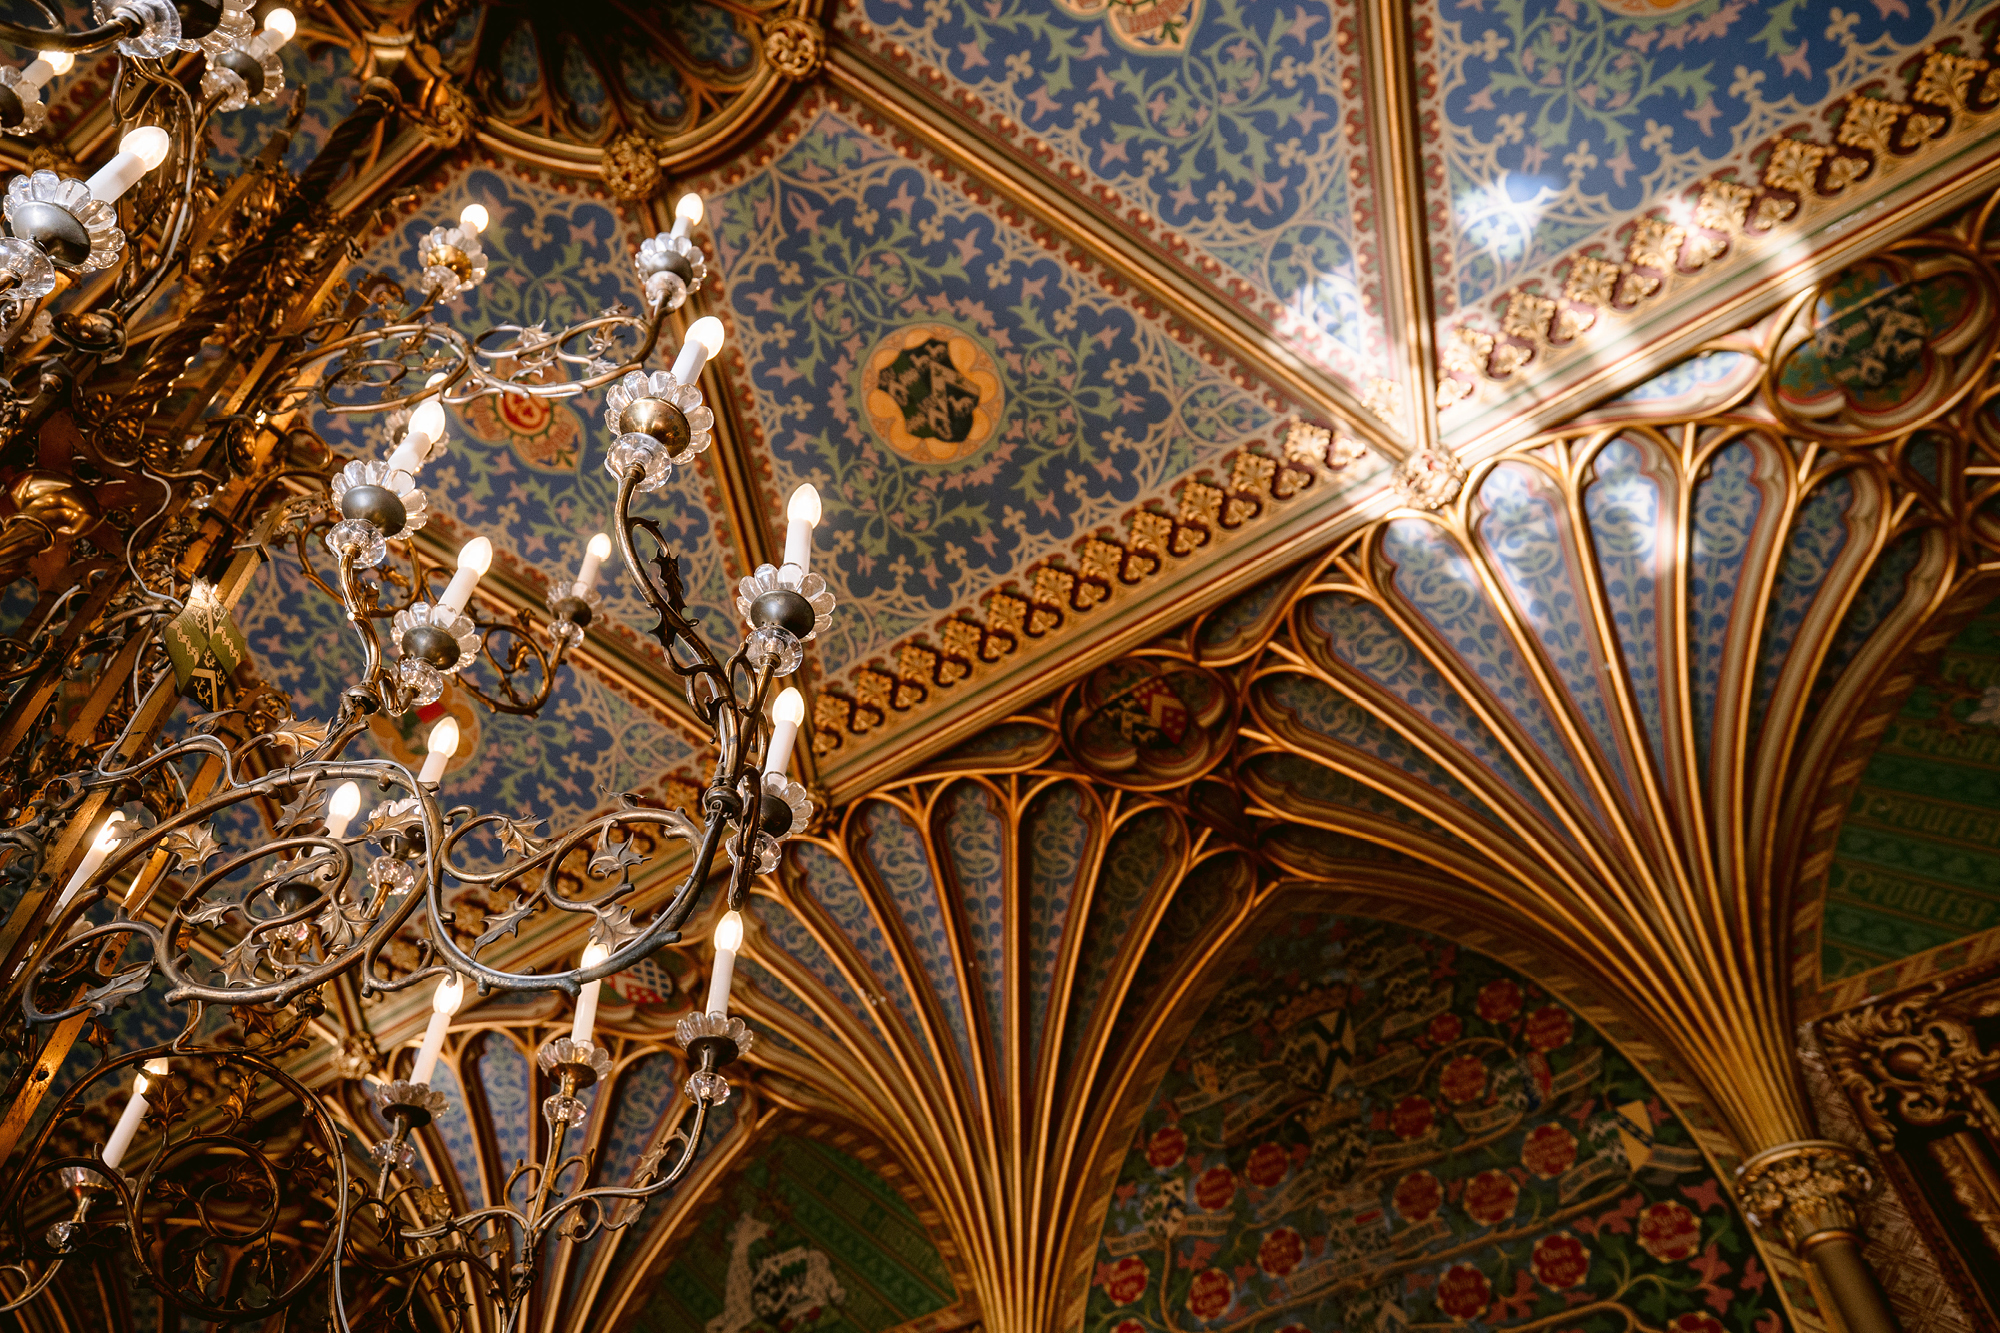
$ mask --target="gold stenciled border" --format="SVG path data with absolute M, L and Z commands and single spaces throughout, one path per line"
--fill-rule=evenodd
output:
M 1986 126 L 2000 109 L 2000 75 L 1986 59 L 1933 50 L 1912 78 L 1908 102 L 1858 95 L 1846 99 L 1830 145 L 1788 135 L 1770 141 L 1756 186 L 1722 175 L 1705 182 L 1694 205 L 1664 204 L 1632 220 L 1619 261 L 1583 250 L 1569 257 L 1561 291 L 1553 297 L 1522 287 L 1505 296 L 1497 332 L 1471 320 L 1459 321 L 1442 340 L 1437 395 L 1439 411 L 1489 395 L 1495 386 L 1513 386 L 1531 365 L 1544 369 L 1577 358 L 1617 322 L 1669 292 L 1708 280 L 1724 265 L 1745 263 L 1763 253 L 1782 223 L 1797 225 L 1826 211 L 1828 201 L 1886 180 L 1931 155 L 1925 150 L 1962 131 Z
M 1263 525 L 1316 482 L 1325 484 L 1362 455 L 1360 445 L 1344 434 L 1300 420 L 1291 426 L 1275 459 L 1249 447 L 1229 458 L 1223 485 L 1194 477 L 1181 482 L 1174 514 L 1144 507 L 1130 516 L 1124 543 L 1099 535 L 1080 541 L 1069 558 L 1049 560 L 1027 571 L 1022 580 L 987 594 L 983 624 L 961 613 L 941 622 L 935 637 L 919 635 L 895 648 L 889 658 L 856 671 L 845 686 L 820 689 L 813 712 L 815 754 L 830 755 L 852 738 L 905 722 L 940 701 L 944 693 L 1011 657 L 1029 641 L 1072 635 L 1081 617 L 1239 531 Z

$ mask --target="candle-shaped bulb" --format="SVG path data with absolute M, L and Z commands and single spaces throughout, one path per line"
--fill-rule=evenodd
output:
M 412 411 L 402 439 L 387 461 L 388 471 L 399 471 L 412 475 L 431 457 L 438 452 L 438 444 L 444 437 L 446 429 L 446 414 L 442 402 L 436 398 L 430 398 L 417 405 Z
M 265 18 L 260 39 L 265 52 L 270 53 L 280 49 L 293 38 L 297 29 L 297 19 L 288 9 L 280 7 L 272 10 Z
M 54 906 L 58 912 L 85 887 L 115 848 L 123 830 L 119 816 L 114 812 L 100 828 Z
M 789 520 L 803 522 L 810 526 L 816 526 L 822 515 L 822 506 L 816 488 L 808 483 L 797 488 L 788 501 L 787 516 Z
M 37 92 L 56 76 L 69 70 L 73 64 L 73 57 L 69 53 L 42 53 L 19 72 L 19 84 L 31 91 Z
M 770 743 L 767 749 L 764 770 L 767 774 L 785 775 L 797 735 L 806 713 L 803 697 L 795 687 L 788 687 L 780 693 L 773 707 L 774 727 Z
M 167 131 L 157 126 L 142 126 L 126 134 L 120 141 L 119 152 L 132 154 L 140 160 L 144 171 L 150 171 L 158 167 L 166 158 L 170 149 L 171 141 Z
M 597 583 L 602 563 L 609 558 L 612 548 L 609 535 L 601 532 L 594 535 L 587 544 L 586 552 L 578 573 L 577 582 L 587 589 L 594 588 Z
M 450 759 L 456 752 L 460 737 L 458 724 L 453 716 L 446 715 L 432 729 L 428 738 L 428 750 L 418 779 L 424 785 L 433 786 L 441 780 Z
M 808 483 L 797 488 L 788 501 L 787 510 L 788 523 L 783 565 L 780 571 L 780 583 L 796 589 L 803 581 L 809 568 L 812 534 L 823 513 L 816 488 Z
M 165 130 L 156 126 L 142 126 L 126 134 L 120 142 L 118 153 L 86 182 L 86 187 L 94 198 L 105 203 L 115 202 L 147 172 L 157 167 L 166 159 L 171 147 L 171 139 Z
M 344 837 L 348 828 L 359 809 L 361 796 L 360 790 L 356 782 L 348 781 L 338 787 L 330 801 L 327 822 L 328 837 L 338 839 Z
M 440 611 L 459 612 L 465 607 L 478 580 L 490 567 L 493 551 L 491 542 L 483 536 L 474 538 L 461 549 L 458 559 L 456 573 L 437 603 Z
M 490 567 L 493 551 L 491 541 L 483 536 L 474 538 L 461 549 L 458 559 L 458 569 L 462 571 L 469 570 L 482 576 Z
M 483 233 L 488 226 L 490 219 L 488 211 L 482 204 L 470 203 L 459 214 L 459 222 L 462 229 L 476 235 Z
M 680 197 L 675 206 L 675 221 L 673 234 L 678 237 L 684 237 L 696 225 L 700 223 L 704 215 L 704 205 L 700 195 L 693 193 L 688 193 Z
M 430 398 L 422 402 L 413 410 L 409 423 L 408 430 L 413 433 L 421 433 L 433 441 L 443 438 L 445 430 L 446 418 L 444 406 L 438 398 Z
M 596 980 L 585 983 L 580 989 L 571 1034 L 572 1041 L 582 1045 L 590 1045 L 593 1040 L 594 1022 L 602 987 L 602 980 Z M 592 941 L 582 953 L 581 966 L 586 969 L 597 966 L 608 960 L 610 953 L 602 944 Z
M 411 1082 L 428 1085 L 435 1070 L 452 1017 L 459 1009 L 463 995 L 463 983 L 456 973 L 448 973 L 439 983 L 433 994 L 432 1012 L 412 1071 Z
M 168 1070 L 167 1059 L 155 1058 L 145 1062 L 141 1072 L 135 1075 L 132 1094 L 125 1106 L 104 1148 L 102 1156 L 106 1166 L 114 1168 L 118 1166 L 136 1134 L 148 1106 L 145 1094 L 150 1084 L 149 1073 L 155 1078 L 164 1076 Z
M 739 912 L 732 910 L 725 913 L 718 922 L 713 938 L 715 952 L 714 965 L 706 1007 L 708 1013 L 726 1015 L 735 959 L 743 941 L 743 921 Z
M 698 378 L 703 366 L 719 351 L 724 342 L 725 332 L 720 320 L 712 316 L 706 316 L 695 321 L 689 329 L 672 371 L 673 376 L 681 385 L 692 385 Z

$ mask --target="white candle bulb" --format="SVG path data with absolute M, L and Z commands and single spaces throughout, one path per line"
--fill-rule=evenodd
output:
M 689 329 L 672 371 L 674 379 L 682 385 L 692 385 L 698 378 L 705 363 L 720 351 L 725 339 L 725 332 L 720 320 L 712 316 L 706 316 L 696 321 Z
M 462 210 L 459 216 L 460 228 L 476 235 L 482 233 L 489 226 L 490 218 L 488 211 L 482 204 L 470 203 Z
M 779 695 L 773 707 L 774 728 L 766 754 L 765 773 L 782 775 L 786 773 L 795 741 L 806 714 L 805 704 L 801 694 L 795 687 L 787 687 Z
M 713 938 L 715 952 L 714 967 L 707 999 L 706 1012 L 726 1016 L 735 960 L 743 939 L 743 922 L 739 912 L 732 910 L 723 915 L 716 928 Z
M 327 830 L 329 838 L 342 839 L 360 807 L 360 789 L 356 783 L 349 781 L 338 786 L 330 802 L 327 823 Z
M 428 738 L 428 750 L 419 775 L 419 782 L 427 786 L 434 786 L 441 780 L 450 759 L 456 752 L 459 742 L 459 727 L 454 717 L 447 715 L 432 728 Z
M 21 72 L 20 80 L 22 84 L 38 91 L 53 78 L 65 73 L 73 67 L 74 57 L 70 53 L 56 52 L 43 52 Z
M 493 549 L 490 541 L 483 536 L 474 538 L 462 548 L 458 558 L 457 571 L 438 601 L 439 611 L 461 612 L 466 605 L 477 582 L 490 566 Z
M 263 29 L 257 40 L 260 54 L 274 53 L 288 43 L 296 33 L 297 23 L 295 16 L 286 8 L 276 8 L 265 17 Z
M 586 588 L 594 588 L 597 583 L 602 563 L 611 555 L 611 541 L 608 535 L 600 532 L 590 538 L 576 581 Z
M 451 1020 L 458 1010 L 463 999 L 463 982 L 454 972 L 441 980 L 434 992 L 432 1012 L 409 1081 L 428 1085 L 434 1073 Z
M 86 182 L 86 187 L 94 198 L 105 203 L 115 202 L 147 172 L 159 166 L 169 154 L 171 140 L 166 131 L 156 126 L 143 126 L 130 132 L 120 141 L 118 153 Z
M 675 220 L 672 231 L 673 235 L 678 238 L 686 237 L 694 226 L 699 224 L 704 214 L 704 203 L 698 194 L 689 193 L 683 195 L 677 202 L 675 208 Z
M 149 1084 L 148 1073 L 160 1078 L 168 1072 L 168 1062 L 163 1057 L 145 1061 L 142 1071 L 135 1075 L 132 1094 L 123 1110 L 103 1151 L 103 1159 L 107 1167 L 117 1168 L 135 1136 L 149 1104 L 145 1096 Z
M 795 490 L 787 505 L 788 524 L 783 564 L 780 573 L 780 584 L 796 589 L 802 583 L 809 568 L 812 534 L 823 513 L 815 486 L 806 483 Z
M 437 398 L 426 399 L 413 409 L 402 440 L 386 462 L 390 471 L 400 471 L 413 476 L 434 452 L 433 446 L 444 437 L 446 426 L 445 409 Z
M 598 1006 L 602 984 L 601 980 L 586 982 L 580 989 L 571 1032 L 571 1041 L 586 1045 L 592 1044 L 595 1016 Z M 583 952 L 581 965 L 586 968 L 597 966 L 609 958 L 610 952 L 602 945 L 593 941 Z
M 121 831 L 121 822 L 115 811 L 100 829 L 57 901 L 54 909 L 58 912 L 85 888 L 114 848 Z

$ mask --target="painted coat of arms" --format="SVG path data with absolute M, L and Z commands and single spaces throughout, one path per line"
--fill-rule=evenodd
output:
M 949 326 L 927 323 L 896 330 L 879 344 L 862 369 L 862 388 L 866 412 L 877 433 L 898 455 L 919 463 L 951 462 L 970 456 L 994 437 L 1001 415 L 1002 393 L 997 366 L 974 340 Z

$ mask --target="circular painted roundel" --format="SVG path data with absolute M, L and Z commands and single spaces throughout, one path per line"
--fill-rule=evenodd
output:
M 1004 395 L 997 366 L 985 349 L 961 331 L 942 324 L 922 323 L 894 330 L 879 343 L 863 365 L 861 389 L 866 416 L 878 436 L 898 455 L 919 463 L 950 463 L 970 456 L 995 437 L 1002 415 Z

